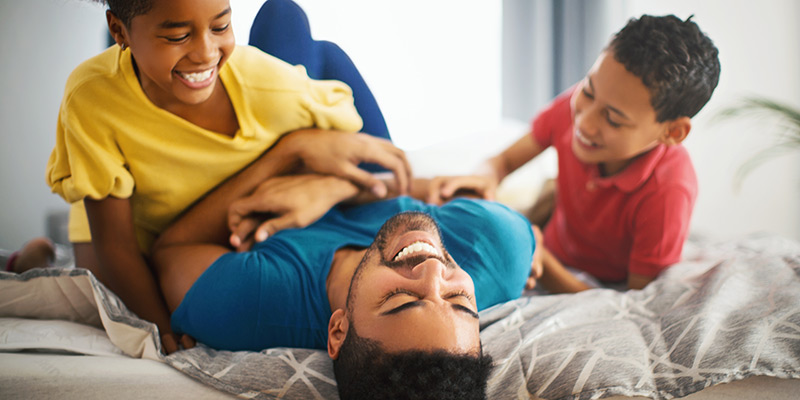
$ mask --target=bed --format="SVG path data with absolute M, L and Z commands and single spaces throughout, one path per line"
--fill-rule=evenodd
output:
M 496 363 L 487 388 L 490 399 L 533 398 L 553 399 L 644 398 L 665 399 L 685 396 L 689 399 L 739 398 L 783 399 L 798 398 L 800 384 L 800 244 L 784 238 L 763 235 L 722 242 L 693 238 L 687 245 L 684 261 L 674 266 L 644 290 L 624 292 L 600 288 L 573 295 L 527 296 L 481 312 L 481 335 L 485 351 L 492 355 Z M 170 398 L 337 399 L 331 363 L 323 351 L 283 348 L 252 352 L 215 351 L 202 345 L 164 357 L 160 355 L 153 325 L 139 319 L 85 269 L 54 268 L 0 276 L 0 398 Z
M 779 236 L 761 235 L 721 241 L 695 235 L 686 243 L 683 260 L 641 291 L 624 292 L 602 287 L 574 295 L 541 295 L 526 292 L 518 299 L 480 312 L 483 349 L 493 356 L 496 364 L 488 386 L 489 399 L 619 399 L 640 398 L 667 399 L 681 397 L 696 400 L 737 398 L 796 399 L 800 393 L 800 243 Z M 88 271 L 67 266 L 16 274 L 0 272 L 0 399 L 64 398 L 319 399 L 337 399 L 331 363 L 324 351 L 282 348 L 253 352 L 216 351 L 202 345 L 164 357 L 160 353 L 153 325 L 137 318 Z M 456 141 L 407 152 L 417 175 L 449 174 L 472 170 L 484 159 L 518 137 L 526 125 L 517 121 L 504 121 L 490 134 L 484 131 Z M 506 179 L 498 191 L 498 199 L 522 211 L 531 204 L 537 184 L 554 173 L 555 156 L 546 154 Z
M 684 252 L 684 259 L 643 290 L 626 292 L 600 288 L 573 295 L 538 295 L 526 293 L 518 299 L 483 311 L 480 315 L 483 350 L 493 356 L 496 364 L 488 384 L 489 399 L 573 399 L 684 398 L 698 400 L 731 398 L 794 399 L 800 395 L 800 243 L 774 236 L 754 236 L 720 242 L 693 236 Z M 253 352 L 216 351 L 202 345 L 167 356 L 161 355 L 154 326 L 129 313 L 122 302 L 87 271 L 66 266 L 16 274 L 0 272 L 0 399 L 58 398 L 63 399 L 109 398 L 270 399 L 337 399 L 331 361 L 323 351 L 282 348 Z M 477 167 L 479 162 L 516 139 L 525 128 L 525 123 L 503 120 L 497 130 L 462 137 L 408 153 L 417 176 L 463 173 Z M 555 173 L 555 154 L 547 152 L 504 181 L 497 199 L 523 212 L 529 206 L 539 184 Z
M 795 399 L 800 391 L 800 243 L 776 236 L 751 236 L 733 240 L 718 241 L 694 235 L 684 248 L 684 259 L 642 291 L 623 292 L 610 289 L 596 289 L 574 295 L 538 295 L 526 292 L 521 298 L 481 312 L 481 337 L 485 349 L 497 363 L 488 385 L 489 399 L 541 398 L 546 399 L 648 398 L 661 399 L 684 397 L 697 400 L 730 398 Z M 87 271 L 68 267 L 31 271 L 21 275 L 0 273 L 0 398 L 170 398 L 337 399 L 331 364 L 325 352 L 303 349 L 271 349 L 260 352 L 225 352 L 201 346 L 165 357 L 160 355 L 153 325 L 140 320 Z M 492 132 L 478 132 L 466 138 L 407 152 L 416 175 L 427 176 L 473 170 L 484 159 L 517 138 L 527 126 L 519 121 L 504 121 Z M 505 179 L 497 198 L 522 212 L 535 196 L 536 185 L 555 173 L 555 155 L 546 154 Z

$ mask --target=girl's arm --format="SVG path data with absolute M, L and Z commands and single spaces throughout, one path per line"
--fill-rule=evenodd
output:
M 236 245 L 239 250 L 249 249 L 258 233 L 250 234 L 256 227 L 270 234 L 282 229 L 307 226 L 321 217 L 336 204 L 354 196 L 359 192 L 359 188 L 348 180 L 333 176 L 309 174 L 283 176 L 271 178 L 259 185 L 253 193 L 233 202 L 230 213 L 238 217 L 231 237 L 243 237 Z M 228 214 L 228 207 L 215 200 L 216 196 L 235 190 L 238 182 L 231 180 L 204 199 L 162 233 L 152 250 L 153 259 L 168 306 L 172 310 L 176 309 L 189 289 L 200 276 L 217 258 L 233 250 L 215 232 L 223 233 L 227 238 L 228 228 L 220 219 Z
M 134 230 L 130 200 L 110 197 L 102 200 L 84 199 L 92 236 L 92 243 L 100 271 L 108 288 L 118 295 L 128 308 L 140 317 L 157 325 L 164 351 L 168 354 L 178 350 L 178 338 L 171 332 L 169 314 L 155 278 L 143 255 L 139 249 Z M 191 347 L 190 342 L 183 341 L 185 346 Z

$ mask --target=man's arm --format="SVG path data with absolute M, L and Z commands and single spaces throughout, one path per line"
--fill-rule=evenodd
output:
M 169 309 L 174 310 L 197 278 L 218 258 L 231 250 L 230 242 L 242 250 L 249 246 L 253 229 L 263 222 L 264 213 L 269 213 L 273 224 L 277 215 L 280 224 L 267 234 L 273 234 L 278 229 L 306 226 L 323 215 L 334 205 L 357 194 L 360 188 L 347 179 L 326 175 L 280 176 L 299 167 L 311 168 L 320 173 L 329 173 L 343 167 L 347 169 L 365 161 L 398 166 L 406 164 L 405 155 L 386 141 L 359 134 L 307 130 L 289 134 L 252 164 L 213 190 L 194 205 L 161 234 L 152 249 L 152 257 Z M 401 186 L 408 186 L 407 182 L 397 176 L 409 172 L 400 166 L 394 180 Z M 252 217 L 261 214 L 261 221 Z M 368 190 L 374 191 L 374 186 L 367 186 Z
M 249 194 L 260 184 L 271 177 L 282 174 L 296 166 L 296 158 L 283 152 L 281 147 L 276 146 L 250 165 L 217 187 L 197 202 L 161 233 L 151 249 L 151 256 L 167 305 L 171 312 L 175 310 L 188 290 L 202 273 L 218 258 L 232 249 L 228 246 L 229 234 L 227 223 L 228 209 L 233 202 Z

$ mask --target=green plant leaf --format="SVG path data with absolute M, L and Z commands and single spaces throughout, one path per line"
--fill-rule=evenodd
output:
M 738 118 L 746 116 L 754 116 L 771 119 L 775 121 L 780 140 L 771 146 L 758 152 L 738 168 L 734 178 L 734 190 L 738 192 L 745 177 L 751 173 L 753 169 L 762 164 L 769 159 L 790 153 L 800 149 L 800 110 L 790 105 L 761 97 L 749 97 L 741 100 L 738 104 L 722 110 L 712 119 L 718 121 L 723 119 Z

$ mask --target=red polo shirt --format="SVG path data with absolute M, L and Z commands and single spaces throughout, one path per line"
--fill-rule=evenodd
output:
M 572 90 L 567 90 L 535 118 L 532 125 L 532 136 L 543 147 L 555 146 L 558 156 L 557 196 L 554 213 L 544 230 L 544 244 L 563 264 L 583 270 L 604 281 L 626 281 L 629 272 L 655 278 L 662 270 L 680 260 L 682 248 L 688 234 L 691 215 L 697 194 L 697 179 L 688 153 L 682 145 L 660 145 L 640 156 L 623 170 L 611 177 L 601 177 L 597 164 L 586 164 L 578 160 L 572 151 L 573 125 L 570 98 Z

